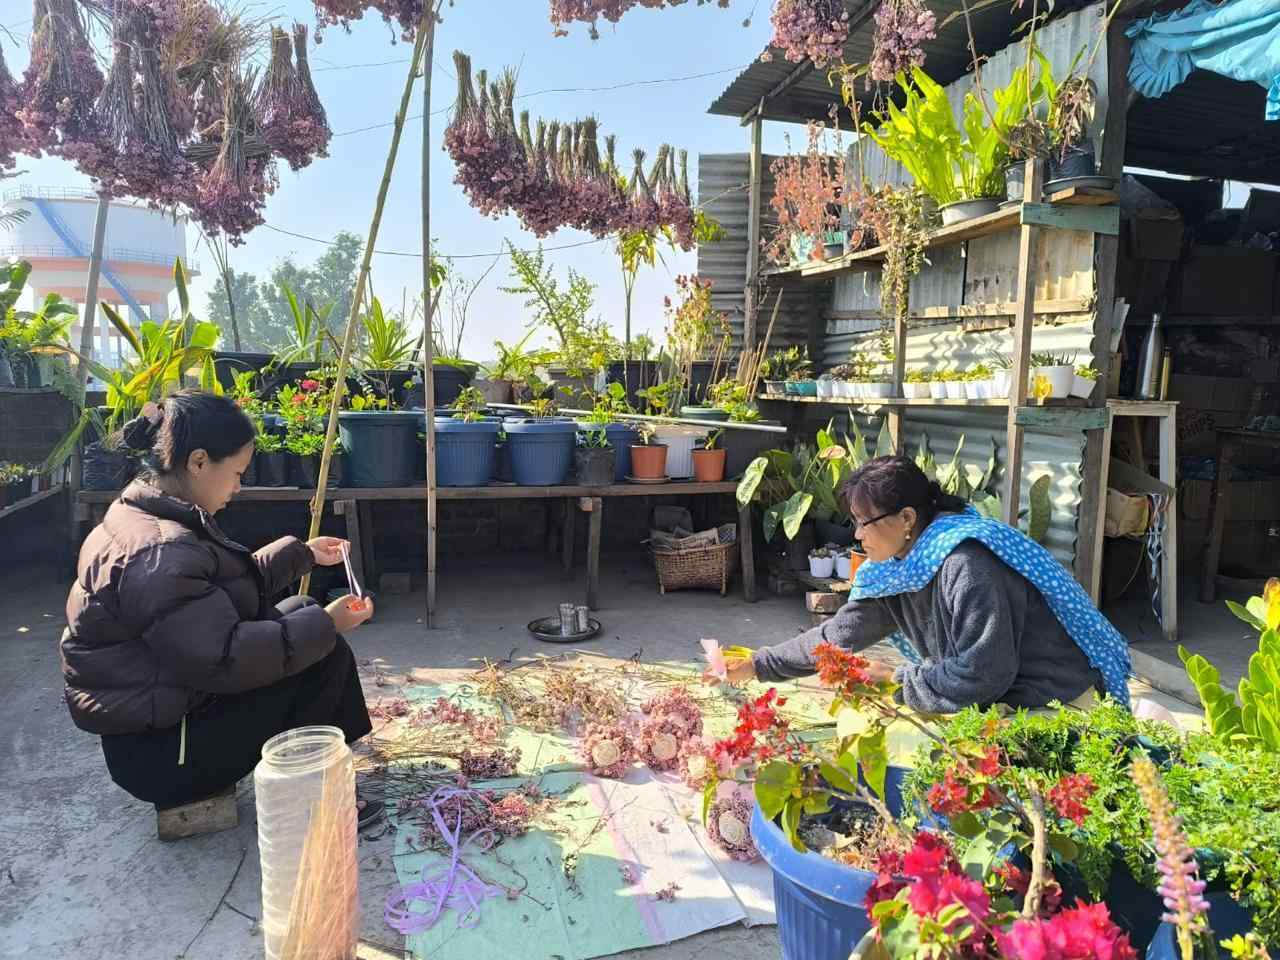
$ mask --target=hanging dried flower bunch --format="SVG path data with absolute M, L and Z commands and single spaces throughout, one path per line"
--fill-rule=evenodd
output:
M 462 186 L 473 206 L 487 217 L 515 213 L 526 228 L 541 238 L 561 227 L 574 227 L 602 237 L 628 231 L 669 228 L 683 249 L 692 249 L 696 218 L 688 188 L 687 161 L 682 155 L 683 172 L 678 179 L 671 147 L 662 147 L 647 178 L 643 169 L 644 151 L 635 150 L 633 174 L 623 187 L 615 159 L 613 138 L 606 138 L 607 160 L 600 161 L 597 122 L 591 118 L 572 124 L 538 122 L 535 138 L 527 112 L 521 115 L 518 130 L 514 114 L 515 76 L 508 70 L 499 81 L 490 83 L 484 71 L 477 72 L 473 83 L 470 58 L 458 51 L 453 55 L 459 84 L 454 116 L 444 134 L 444 144 L 456 166 L 455 182 Z
M 848 32 L 849 16 L 841 0 L 776 0 L 771 19 L 774 30 L 771 45 L 782 49 L 786 60 L 799 63 L 808 58 L 821 68 L 833 61 L 840 61 Z
M 623 724 L 590 723 L 585 728 L 581 741 L 581 755 L 591 773 L 601 778 L 618 779 L 623 777 L 635 758 L 636 750 L 633 738 Z
M 30 61 L 24 74 L 23 89 L 24 106 L 16 113 L 24 126 L 26 137 L 32 147 L 59 154 L 69 149 L 74 154 L 96 146 L 99 135 L 94 114 L 94 105 L 104 85 L 104 79 L 87 36 L 85 23 L 76 0 L 34 0 Z
M 875 82 L 892 83 L 899 72 L 909 73 L 912 67 L 923 66 L 925 59 L 922 43 L 936 38 L 936 17 L 921 0 L 885 0 L 876 11 L 875 18 L 876 27 L 871 58 L 868 65 L 868 83 Z
M 751 838 L 750 825 L 754 802 L 750 792 L 741 785 L 726 782 L 720 784 L 720 789 L 715 802 L 710 806 L 706 820 L 708 836 L 733 859 L 746 862 L 757 860 L 760 855 Z
M 392 42 L 395 43 L 395 27 L 399 28 L 400 38 L 407 42 L 414 42 L 417 29 L 423 18 L 427 4 L 422 0 L 315 0 L 317 19 L 316 40 L 321 43 L 323 30 L 326 26 L 339 25 L 349 33 L 352 23 L 361 19 L 367 11 L 375 11 L 392 29 Z
M 15 166 L 15 157 L 17 153 L 35 152 L 30 145 L 18 113 L 23 104 L 24 98 L 22 88 L 9 71 L 3 55 L 3 48 L 0 46 L 0 172 Z
M 825 232 L 839 229 L 845 179 L 845 160 L 838 131 L 834 152 L 826 150 L 826 128 L 820 123 L 811 120 L 807 126 L 808 145 L 804 155 L 789 154 L 772 162 L 770 170 L 775 180 L 775 191 L 769 202 L 777 218 L 777 228 L 766 247 L 766 254 L 777 263 L 786 263 L 791 257 L 790 242 L 793 235 L 802 235 L 811 239 L 816 250 L 821 251 Z
M 550 0 L 550 16 L 555 36 L 568 36 L 565 25 L 575 22 L 588 23 L 591 39 L 599 39 L 597 20 L 602 17 L 612 23 L 617 23 L 627 11 L 636 6 L 653 9 L 682 5 L 687 0 Z M 697 0 L 698 6 L 715 2 L 720 8 L 728 8 L 730 0 Z
M 256 95 L 256 107 L 259 125 L 264 139 L 273 152 L 285 159 L 295 172 L 311 164 L 312 158 L 327 156 L 326 150 L 331 134 L 324 112 L 312 82 L 306 58 L 306 28 L 299 24 L 292 39 L 286 31 L 272 27 L 271 58 L 265 78 Z M 293 57 L 296 48 L 299 66 L 295 69 Z

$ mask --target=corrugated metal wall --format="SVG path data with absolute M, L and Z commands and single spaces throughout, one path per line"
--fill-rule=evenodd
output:
M 728 315 L 733 332 L 733 350 L 741 350 L 743 336 L 749 202 L 748 186 L 750 158 L 747 153 L 701 154 L 698 159 L 698 197 L 706 213 L 721 224 L 726 238 L 718 243 L 698 245 L 698 276 L 712 280 L 713 305 Z M 796 344 L 803 345 L 816 352 L 820 344 L 815 332 L 821 328 L 815 322 L 829 300 L 829 286 L 793 280 L 781 285 L 782 297 L 770 342 L 771 350 Z M 768 167 L 776 157 L 764 154 L 764 179 L 762 185 L 762 235 L 768 237 L 776 222 L 768 203 L 774 192 L 774 181 Z M 760 308 L 758 336 L 763 340 L 768 326 L 779 284 L 774 282 Z

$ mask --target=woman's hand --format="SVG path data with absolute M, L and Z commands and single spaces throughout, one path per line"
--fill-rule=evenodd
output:
M 889 682 L 893 681 L 895 669 L 892 665 L 876 660 L 870 660 L 865 668 L 865 672 L 873 683 Z
M 718 685 L 721 681 L 736 685 L 756 678 L 753 661 L 750 657 L 737 657 L 730 655 L 725 656 L 726 675 L 723 681 L 709 669 L 705 670 L 703 674 L 703 682 L 709 685 Z
M 374 612 L 373 602 L 371 598 L 359 598 L 347 595 L 329 603 L 325 608 L 333 620 L 338 632 L 344 634 L 369 620 Z
M 333 537 L 322 536 L 308 541 L 307 545 L 310 549 L 318 566 L 332 566 L 342 563 L 342 549 L 344 545 L 350 546 L 346 541 Z

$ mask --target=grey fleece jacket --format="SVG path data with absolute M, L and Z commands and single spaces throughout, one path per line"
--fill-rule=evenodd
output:
M 1101 677 L 1057 620 L 1037 589 L 980 543 L 971 539 L 954 548 L 928 586 L 919 592 L 878 599 L 849 601 L 832 619 L 784 643 L 756 650 L 753 659 L 757 678 L 771 683 L 815 673 L 813 649 L 824 641 L 858 652 L 899 630 L 921 654 L 921 664 L 904 664 L 895 673 L 903 702 L 916 711 L 951 714 L 976 703 L 984 707 L 997 702 L 1016 707 L 1041 707 L 1053 700 L 1070 702 L 1091 687 L 1101 689 Z

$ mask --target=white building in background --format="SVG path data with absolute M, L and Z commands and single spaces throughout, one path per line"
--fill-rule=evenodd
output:
M 1 208 L 7 212 L 27 210 L 25 221 L 0 234 L 0 260 L 24 259 L 33 265 L 28 286 L 37 303 L 52 292 L 77 305 L 83 318 L 89 258 L 92 249 L 97 196 L 90 190 L 22 186 L 5 191 Z M 175 259 L 181 259 L 191 275 L 199 273 L 187 256 L 186 220 L 130 202 L 111 202 L 107 219 L 103 268 L 98 291 L 99 301 L 114 305 L 135 324 L 144 319 L 162 320 L 168 316 L 168 301 L 175 288 L 172 276 Z M 99 309 L 94 332 L 93 358 L 111 367 L 118 366 L 124 349 L 123 339 Z M 72 329 L 71 343 L 78 349 L 82 332 L 79 322 Z

